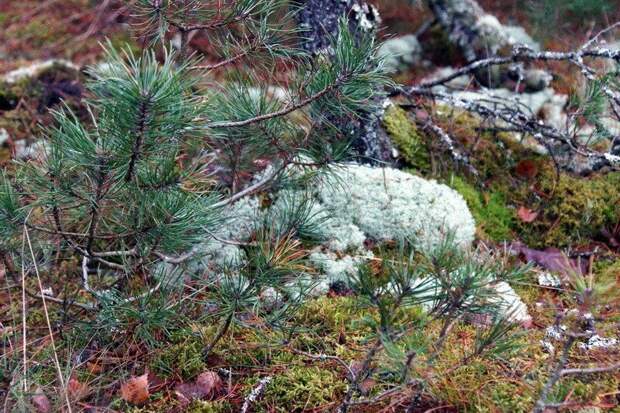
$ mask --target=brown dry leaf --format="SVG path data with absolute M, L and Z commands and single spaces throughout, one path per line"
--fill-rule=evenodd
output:
M 67 390 L 69 395 L 72 400 L 77 401 L 82 400 L 87 397 L 90 392 L 90 388 L 89 388 L 88 384 L 80 382 L 80 381 L 72 377 L 67 384 Z
M 32 397 L 31 401 L 36 410 L 37 413 L 50 413 L 52 410 L 51 404 L 47 396 L 43 392 L 41 388 L 37 388 L 34 395 Z
M 373 388 L 374 388 L 376 384 L 375 380 L 371 378 L 367 378 L 360 383 L 359 388 L 360 391 L 362 395 L 368 395 Z
M 148 399 L 150 395 L 149 391 L 148 372 L 138 377 L 135 376 L 130 378 L 129 380 L 122 384 L 120 390 L 122 399 L 131 404 L 138 405 L 144 404 Z
M 86 363 L 86 366 L 89 372 L 93 374 L 99 374 L 103 372 L 103 367 L 100 361 L 96 359 L 96 361 Z
M 518 218 L 523 222 L 528 223 L 529 223 L 533 222 L 537 217 L 539 212 L 533 211 L 525 207 L 522 206 L 518 208 L 517 213 Z
M 223 387 L 223 383 L 220 377 L 215 372 L 207 371 L 200 374 L 197 378 L 194 383 L 184 383 L 178 384 L 175 388 L 175 392 L 182 405 L 187 405 L 193 400 L 211 399 L 221 391 Z

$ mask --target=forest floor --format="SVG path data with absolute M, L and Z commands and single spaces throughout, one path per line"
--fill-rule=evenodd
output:
M 216 332 L 215 316 L 206 312 L 200 283 L 189 282 L 174 298 L 175 308 L 158 308 L 163 324 L 147 327 L 141 313 L 151 311 L 156 303 L 146 302 L 130 311 L 117 311 L 124 316 L 119 331 L 107 331 L 99 316 L 66 300 L 44 302 L 35 294 L 43 287 L 79 303 L 85 293 L 79 289 L 77 262 L 67 262 L 63 270 L 25 281 L 33 295 L 22 296 L 22 286 L 0 272 L 0 397 L 4 409 L 32 409 L 41 413 L 67 410 L 57 372 L 61 368 L 73 411 L 104 412 L 121 411 L 142 412 L 179 411 L 212 412 L 240 411 L 261 378 L 272 378 L 248 411 L 333 411 L 347 390 L 346 371 L 335 358 L 354 366 L 371 345 L 363 319 L 377 315 L 357 307 L 355 298 L 338 290 L 306 302 L 294 317 L 299 328 L 291 337 L 263 326 L 263 319 L 249 319 L 247 325 L 235 325 L 205 360 L 201 351 Z M 520 328 L 520 351 L 510 359 L 474 359 L 465 364 L 458 364 L 476 343 L 476 323 L 458 323 L 434 361 L 433 376 L 413 411 L 454 412 L 530 412 L 550 374 L 556 355 L 549 352 L 549 332 L 559 309 L 572 303 L 571 282 L 542 286 L 539 280 L 550 275 L 564 281 L 574 276 L 575 267 L 586 278 L 608 288 L 598 320 L 598 336 L 620 339 L 620 173 L 606 173 L 585 178 L 557 172 L 552 161 L 515 145 L 490 132 L 479 133 L 476 122 L 466 115 L 446 118 L 443 125 L 467 149 L 481 176 L 473 178 L 452 170 L 450 163 L 413 127 L 401 108 L 388 113 L 398 127 L 386 123 L 389 134 L 418 142 L 417 152 L 402 165 L 410 172 L 447 183 L 465 198 L 477 222 L 477 248 L 500 251 L 515 245 L 520 253 L 508 258 L 514 266 L 528 259 L 536 264 L 514 288 L 525 303 L 533 320 Z M 39 59 L 62 58 L 81 66 L 96 63 L 102 55 L 100 43 L 107 39 L 116 45 L 126 42 L 139 51 L 141 44 L 127 27 L 132 17 L 118 0 L 7 0 L 0 3 L 0 75 Z M 57 107 L 61 98 L 78 107 L 83 93 L 83 77 L 71 78 L 62 73 L 15 92 L 16 100 L 10 102 L 0 87 L 0 129 L 7 130 L 9 138 L 0 145 L 0 166 L 10 173 L 13 167 L 11 160 L 21 140 L 32 140 L 41 135 L 41 125 L 50 125 L 49 110 Z M 521 1 L 484 1 L 479 2 L 502 21 L 513 21 L 527 28 L 547 49 L 568 50 L 583 43 L 589 35 L 620 16 L 594 14 L 585 20 L 571 14 L 558 16 L 554 32 L 531 17 Z M 565 376 L 553 390 L 550 398 L 569 411 L 593 412 L 604 410 L 620 412 L 620 373 Z M 412 33 L 428 16 L 418 7 L 403 1 L 381 0 L 378 5 L 383 14 L 386 33 Z M 568 367 L 609 365 L 620 361 L 620 344 L 608 347 L 572 348 Z M 404 411 L 411 405 L 409 392 L 404 390 L 381 400 L 352 408 L 355 412 Z M 390 386 L 390 378 L 378 376 L 365 384 L 369 400 Z M 14 383 L 14 376 L 26 369 L 31 390 L 26 394 Z M 562 73 L 554 81 L 557 90 L 566 90 L 574 74 Z M 421 77 L 420 73 L 399 74 L 397 81 L 410 84 Z M 209 56 L 209 43 L 197 37 L 193 46 Z M 413 321 L 421 316 L 418 310 L 402 313 L 403 320 Z M 427 377 L 426 364 L 412 369 L 422 377 Z M 442 326 L 437 322 L 425 334 L 436 335 Z

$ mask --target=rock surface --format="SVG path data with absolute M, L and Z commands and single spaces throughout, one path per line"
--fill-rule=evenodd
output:
M 420 43 L 415 35 L 411 34 L 392 38 L 383 42 L 378 51 L 378 55 L 384 59 L 385 70 L 390 73 L 394 73 L 406 70 L 419 64 L 421 60 L 423 50 Z

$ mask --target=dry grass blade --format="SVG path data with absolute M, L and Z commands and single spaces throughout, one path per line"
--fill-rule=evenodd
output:
M 23 230 L 25 239 L 27 242 L 30 254 L 35 270 L 38 285 L 42 299 L 43 309 L 53 352 L 55 366 L 57 370 L 59 380 L 65 399 L 67 406 L 68 413 L 72 413 L 71 403 L 70 402 L 67 389 L 60 364 L 54 337 L 54 333 L 52 329 L 44 291 L 39 271 L 30 238 L 27 226 L 24 225 Z M 25 361 L 26 357 L 26 348 L 24 348 L 24 370 L 26 367 Z M 25 285 L 25 272 L 22 273 L 22 283 Z M 25 299 L 25 286 L 24 288 L 22 294 L 22 299 Z M 25 345 L 25 330 L 24 332 L 24 347 Z M 24 321 L 24 327 L 25 325 L 25 318 Z

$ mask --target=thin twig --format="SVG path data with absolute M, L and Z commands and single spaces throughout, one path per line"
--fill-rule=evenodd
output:
M 162 260 L 167 263 L 174 264 L 179 264 L 191 258 L 195 255 L 195 250 L 194 252 L 193 250 L 188 252 L 177 257 L 174 257 L 168 256 L 158 252 L 153 252 L 156 256 Z
M 614 364 L 606 366 L 593 367 L 589 368 L 577 368 L 563 369 L 560 373 L 561 376 L 572 375 L 590 374 L 594 374 L 610 372 L 616 370 L 620 370 L 620 362 Z
M 247 413 L 252 403 L 253 403 L 260 397 L 268 383 L 272 380 L 272 376 L 266 376 L 260 380 L 258 384 L 250 393 L 246 398 L 242 406 L 241 413 Z

